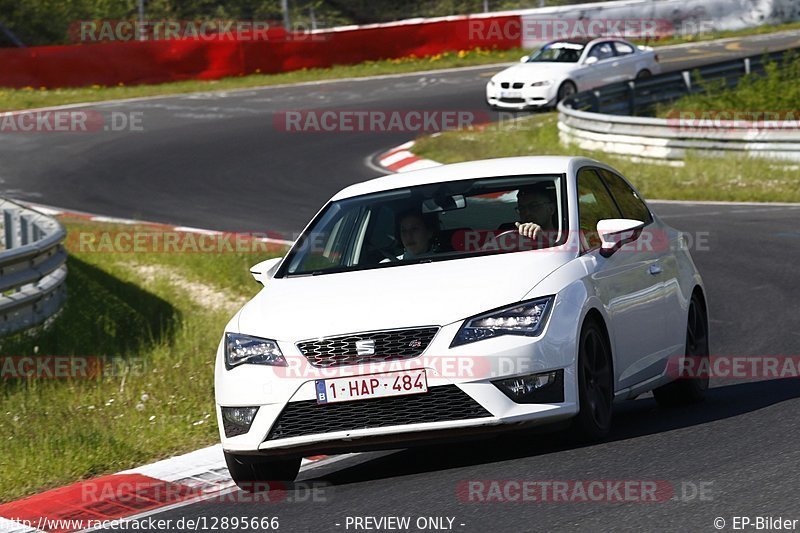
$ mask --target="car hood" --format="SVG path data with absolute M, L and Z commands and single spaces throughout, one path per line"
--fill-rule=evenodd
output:
M 513 66 L 495 75 L 492 79 L 496 82 L 528 81 L 533 82 L 559 78 L 578 67 L 578 63 L 553 63 L 542 62 L 538 63 L 521 63 Z
M 257 296 L 245 305 L 239 316 L 239 332 L 246 334 L 294 342 L 304 339 L 365 331 L 431 325 L 445 325 L 488 310 L 517 302 L 549 274 L 574 258 L 575 254 L 562 251 L 528 251 L 351 272 L 270 280 Z

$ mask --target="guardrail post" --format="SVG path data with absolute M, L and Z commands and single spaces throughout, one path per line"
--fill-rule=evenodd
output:
M 688 93 L 691 94 L 692 92 L 692 88 L 691 73 L 688 71 L 682 71 L 682 76 Z
M 629 97 L 629 115 L 633 117 L 636 113 L 636 100 L 635 81 L 628 81 Z
M 28 216 L 24 215 L 20 215 L 19 221 L 20 223 L 20 229 L 19 233 L 20 237 L 20 244 L 23 246 L 33 242 L 32 228 Z
M 19 240 L 16 229 L 16 211 L 7 208 L 4 212 L 5 245 L 6 249 L 11 249 L 19 246 Z
M 745 74 L 748 75 L 751 73 L 751 67 L 750 58 L 744 58 L 744 60 Z

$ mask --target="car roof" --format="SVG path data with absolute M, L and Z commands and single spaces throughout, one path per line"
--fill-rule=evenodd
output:
M 331 200 L 336 200 L 383 191 L 427 184 L 461 180 L 520 175 L 559 174 L 567 173 L 572 165 L 587 163 L 606 166 L 589 158 L 570 156 L 524 156 L 483 160 L 443 165 L 431 168 L 408 172 L 388 175 L 352 185 L 340 191 Z
M 633 44 L 623 38 L 611 36 L 590 36 L 582 37 L 563 39 L 551 40 L 547 45 L 558 43 L 567 43 L 588 46 L 589 44 L 593 44 L 597 42 L 616 41 L 626 42 L 624 43 Z
M 588 44 L 592 41 L 597 39 L 597 37 L 578 37 L 576 38 L 558 39 L 550 41 L 547 45 L 558 43 L 564 43 L 584 45 Z

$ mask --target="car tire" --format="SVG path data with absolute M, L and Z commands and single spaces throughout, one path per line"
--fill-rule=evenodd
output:
M 636 80 L 642 80 L 650 78 L 652 74 L 649 70 L 645 69 L 641 70 L 636 76 Z
M 577 93 L 577 88 L 575 84 L 571 81 L 564 81 L 559 87 L 556 98 L 556 106 L 562 101 L 567 98 Z
M 269 481 L 279 483 L 281 487 L 286 487 L 283 483 L 294 481 L 299 471 L 302 458 L 282 459 L 267 459 L 257 456 L 240 455 L 224 452 L 225 460 L 231 477 L 240 489 L 246 492 L 260 492 L 270 489 Z
M 653 390 L 654 398 L 660 406 L 671 407 L 693 404 L 704 401 L 708 387 L 710 377 L 706 376 L 689 378 L 681 377 L 668 384 Z M 708 330 L 708 320 L 706 310 L 702 300 L 696 292 L 691 299 L 687 315 L 686 356 L 704 359 L 706 364 L 709 357 Z M 697 362 L 692 368 L 709 368 L 702 362 Z
M 603 329 L 596 320 L 590 319 L 583 324 L 579 339 L 579 352 L 577 364 L 577 374 L 579 394 L 579 414 L 573 419 L 571 431 L 572 436 L 579 441 L 595 441 L 603 439 L 610 431 L 613 406 L 614 382 L 612 357 L 607 337 Z

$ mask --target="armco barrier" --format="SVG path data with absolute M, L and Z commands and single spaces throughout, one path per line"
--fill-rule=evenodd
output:
M 650 115 L 657 104 L 672 102 L 685 95 L 704 91 L 703 84 L 718 84 L 733 88 L 744 75 L 763 73 L 765 61 L 781 61 L 786 51 L 708 65 L 691 71 L 674 72 L 634 81 L 618 83 L 579 93 L 559 104 L 559 136 L 563 143 L 579 145 L 583 149 L 623 155 L 664 159 L 684 159 L 689 151 L 715 156 L 731 153 L 746 153 L 751 156 L 800 162 L 800 129 L 796 118 L 792 120 L 754 123 L 742 120 L 721 120 L 675 114 L 672 118 L 653 118 L 642 115 Z
M 266 40 L 228 40 L 216 41 L 178 40 L 109 42 L 81 45 L 39 47 L 24 49 L 0 49 L 0 86 L 17 87 L 50 87 L 155 83 L 193 79 L 213 79 L 255 73 L 277 73 L 309 68 L 324 68 L 339 64 L 351 64 L 384 58 L 433 55 L 445 51 L 455 51 L 480 47 L 504 49 L 520 47 L 521 35 L 510 36 L 500 32 L 471 32 L 470 17 L 452 17 L 433 21 L 408 21 L 402 23 L 338 29 L 299 35 L 271 31 Z M 519 20 L 518 14 L 492 17 L 477 17 L 485 23 L 494 21 L 501 25 L 510 20 Z
M 62 243 L 66 236 L 66 231 L 60 223 L 52 218 L 10 201 L 0 199 L 0 209 L 2 213 L 4 249 L 0 249 L 0 335 L 22 330 L 42 322 L 59 310 L 66 298 L 66 282 L 67 268 L 65 263 L 67 255 Z

